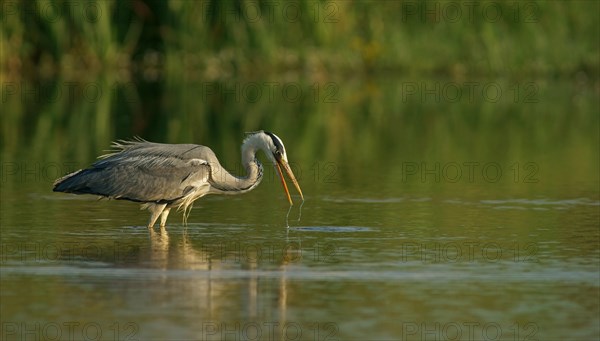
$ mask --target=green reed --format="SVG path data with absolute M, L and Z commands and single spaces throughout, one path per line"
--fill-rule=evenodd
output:
M 4 1 L 2 5 L 2 77 L 8 79 L 50 77 L 60 73 L 70 79 L 110 72 L 134 75 L 150 68 L 158 68 L 169 74 L 215 79 L 242 76 L 248 77 L 283 72 L 307 73 L 320 77 L 369 73 L 386 73 L 444 75 L 456 76 L 508 74 L 518 78 L 523 75 L 564 76 L 580 72 L 590 75 L 598 75 L 598 3 L 593 1 L 543 1 L 521 2 L 487 1 L 476 2 L 418 1 L 302 1 L 292 2 L 276 1 L 212 0 L 140 1 L 124 2 L 108 0 L 33 0 L 29 1 Z

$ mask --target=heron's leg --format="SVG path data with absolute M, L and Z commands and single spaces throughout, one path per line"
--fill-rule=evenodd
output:
M 169 207 L 170 208 L 166 208 L 162 211 L 161 216 L 160 227 L 165 227 L 168 216 L 171 208 Z
M 149 211 L 151 212 L 151 216 L 148 224 L 148 228 L 153 228 L 155 224 L 156 221 L 166 207 L 166 204 L 153 204 L 148 206 Z

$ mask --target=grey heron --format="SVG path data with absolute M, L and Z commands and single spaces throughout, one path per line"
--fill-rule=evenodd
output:
M 160 226 L 164 228 L 171 208 L 175 207 L 183 209 L 184 223 L 189 215 L 188 207 L 196 200 L 208 194 L 241 194 L 252 190 L 261 182 L 263 175 L 263 167 L 256 157 L 257 150 L 262 150 L 273 164 L 282 183 L 286 195 L 291 207 L 293 203 L 282 172 L 283 168 L 304 200 L 300 187 L 289 165 L 285 148 L 281 139 L 271 132 L 260 131 L 249 134 L 243 142 L 241 150 L 242 164 L 247 174 L 241 177 L 233 175 L 223 168 L 212 150 L 206 146 L 191 144 L 167 144 L 155 143 L 140 139 L 114 142 L 115 152 L 101 156 L 89 168 L 76 171 L 56 180 L 52 191 L 80 194 L 92 194 L 113 199 L 127 200 L 142 203 L 142 209 L 148 209 L 151 214 L 147 227 L 152 228 L 160 215 Z

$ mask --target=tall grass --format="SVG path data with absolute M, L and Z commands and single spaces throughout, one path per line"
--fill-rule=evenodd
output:
M 518 77 L 523 75 L 566 76 L 579 72 L 594 76 L 599 74 L 599 23 L 597 19 L 600 5 L 597 1 L 467 2 L 423 1 L 312 1 L 186 0 L 165 1 L 151 0 L 122 1 L 108 0 L 9 0 L 2 3 L 1 60 L 3 79 L 49 77 L 60 74 L 70 79 L 113 72 L 129 78 L 153 67 L 163 73 L 210 79 L 244 76 L 251 77 L 272 73 L 293 72 L 321 77 L 344 76 L 366 73 L 389 73 L 463 76 L 504 74 Z M 144 74 L 152 79 L 156 73 Z

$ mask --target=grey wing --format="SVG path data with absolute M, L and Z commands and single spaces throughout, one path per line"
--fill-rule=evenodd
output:
M 125 199 L 142 202 L 155 202 L 166 203 L 178 200 L 208 184 L 208 179 L 210 175 L 210 160 L 214 158 L 214 153 L 207 147 L 196 145 L 173 145 L 152 143 L 143 141 L 139 142 L 123 142 L 115 145 L 120 151 L 105 156 L 93 164 L 90 168 L 70 174 L 56 182 L 54 190 L 63 192 L 95 194 L 118 199 Z

